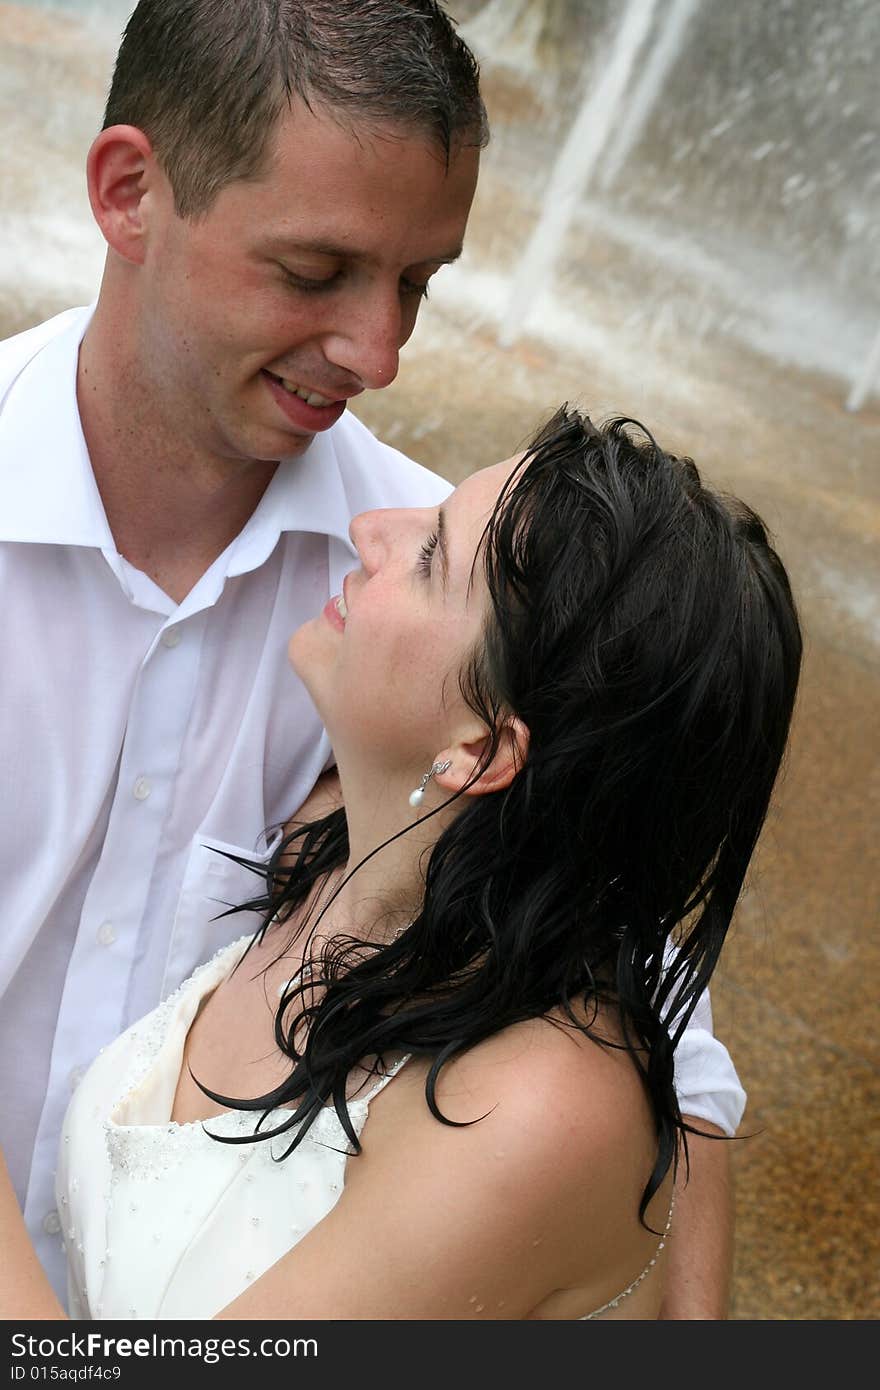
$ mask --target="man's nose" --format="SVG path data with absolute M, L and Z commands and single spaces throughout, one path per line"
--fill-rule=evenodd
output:
M 400 349 L 405 339 L 400 297 L 396 291 L 392 294 L 388 292 L 373 295 L 361 302 L 339 329 L 325 340 L 324 351 L 329 361 L 356 377 L 366 389 L 380 389 L 392 383 L 398 373 Z

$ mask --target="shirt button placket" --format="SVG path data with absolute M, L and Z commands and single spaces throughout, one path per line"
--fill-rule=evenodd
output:
M 113 791 L 102 852 L 95 867 L 82 908 L 79 933 L 71 957 L 54 1039 L 49 1087 L 34 1150 L 34 1174 L 26 1201 L 27 1218 L 57 1288 L 64 1288 L 63 1265 L 57 1259 L 58 1238 L 42 1227 L 53 1202 L 55 1184 L 50 1171 L 58 1151 L 58 1131 L 70 1099 L 72 1066 L 123 1031 L 129 1021 L 154 1006 L 153 976 L 162 972 L 140 950 L 149 928 L 146 912 L 156 876 L 163 835 L 181 762 L 181 752 L 197 691 L 204 622 L 200 616 L 186 622 L 170 620 L 156 642 L 154 628 L 149 640 L 156 643 L 143 660 L 128 701 L 122 735 L 117 783 Z M 86 1018 L 81 1010 L 82 981 L 99 980 L 93 1009 Z

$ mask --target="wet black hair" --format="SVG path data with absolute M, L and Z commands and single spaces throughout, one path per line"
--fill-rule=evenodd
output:
M 706 488 L 693 461 L 665 453 L 638 421 L 619 418 L 598 429 L 585 415 L 563 406 L 533 440 L 494 507 L 474 564 L 484 566 L 491 601 L 485 632 L 461 676 L 463 694 L 497 737 L 507 716 L 516 715 L 529 729 L 528 751 L 509 787 L 468 799 L 429 853 L 422 910 L 402 936 L 383 947 L 339 936 L 325 946 L 312 980 L 290 985 L 276 1014 L 276 1042 L 292 1063 L 289 1077 L 270 1094 L 245 1102 L 207 1091 L 217 1102 L 255 1111 L 291 1106 L 290 1117 L 260 1131 L 263 1138 L 289 1132 L 291 1153 L 331 1098 L 355 1152 L 360 1148 L 346 1109 L 346 1078 L 361 1060 L 404 1052 L 431 1058 L 425 1101 L 439 1120 L 435 1083 L 445 1063 L 517 1021 L 553 1015 L 601 1042 L 598 1006 L 614 1008 L 652 1105 L 657 1137 L 656 1161 L 642 1195 L 640 1217 L 687 1140 L 674 1086 L 673 1051 L 717 962 L 766 813 L 787 742 L 800 670 L 802 637 L 787 575 L 759 517 L 744 503 Z M 265 893 L 243 906 L 264 912 L 261 940 L 272 919 L 304 904 L 316 882 L 347 862 L 348 842 L 343 809 L 284 838 L 270 861 Z

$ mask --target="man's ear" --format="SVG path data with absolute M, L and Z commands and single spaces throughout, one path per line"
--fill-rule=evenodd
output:
M 512 716 L 504 720 L 499 732 L 496 749 L 487 765 L 483 766 L 492 742 L 489 732 L 471 741 L 464 741 L 451 745 L 436 756 L 435 762 L 450 762 L 448 769 L 435 777 L 435 784 L 451 793 L 461 792 L 465 795 L 480 795 L 501 790 L 509 785 L 526 760 L 529 743 L 529 731 L 521 720 Z
M 134 126 L 116 125 L 103 130 L 93 142 L 87 160 L 87 182 L 89 199 L 95 219 L 109 246 L 126 260 L 139 265 L 144 261 L 146 224 L 144 198 L 159 173 L 149 138 Z

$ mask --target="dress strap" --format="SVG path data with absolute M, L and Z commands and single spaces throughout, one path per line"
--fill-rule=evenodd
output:
M 373 1099 L 396 1075 L 410 1058 L 412 1054 L 405 1054 L 390 1066 L 365 1095 L 355 1097 L 360 1101 L 369 1104 Z

